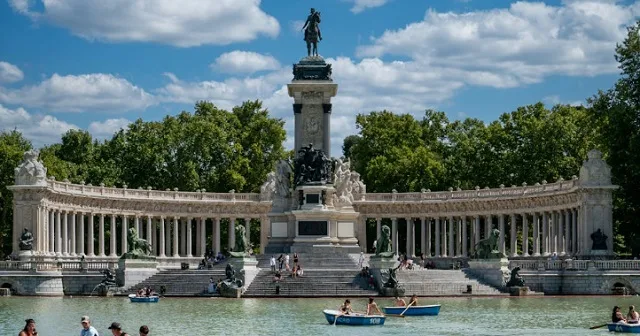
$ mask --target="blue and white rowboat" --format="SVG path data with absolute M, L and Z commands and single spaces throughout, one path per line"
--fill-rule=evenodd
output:
M 153 296 L 145 297 L 147 296 L 139 297 L 134 294 L 130 294 L 129 296 L 130 302 L 141 303 L 156 303 L 159 301 L 159 297 L 157 296 Z
M 385 320 L 385 316 L 381 315 L 367 315 L 356 313 L 351 313 L 347 315 L 344 315 L 340 312 L 336 310 L 322 310 L 329 324 L 344 325 L 355 325 L 359 326 L 380 325 L 384 325 Z
M 630 324 L 622 322 L 617 322 L 619 323 L 608 323 L 607 326 L 609 331 L 612 332 L 627 333 L 631 333 L 640 334 L 640 324 Z
M 434 316 L 438 315 L 441 307 L 441 305 L 428 305 L 424 306 L 414 306 L 404 307 L 383 307 L 384 313 L 387 314 L 392 314 L 399 315 L 401 314 L 405 316 Z

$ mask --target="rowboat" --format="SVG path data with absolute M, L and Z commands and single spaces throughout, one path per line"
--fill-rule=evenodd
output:
M 416 306 L 402 307 L 404 306 L 398 307 L 383 307 L 384 313 L 387 314 L 393 314 L 397 315 L 401 314 L 407 316 L 435 316 L 439 314 L 440 309 L 441 305 L 428 305 L 424 306 Z
M 622 322 L 619 322 L 615 323 L 608 323 L 607 325 L 609 332 L 629 333 L 633 333 L 640 334 L 640 324 L 630 324 Z
M 385 316 L 381 315 L 367 315 L 356 313 L 352 313 L 344 315 L 340 312 L 336 310 L 322 310 L 329 324 L 344 325 L 355 325 L 359 326 L 376 325 L 384 325 L 385 320 Z
M 150 297 L 144 296 L 140 297 L 135 295 L 136 294 L 130 294 L 129 296 L 130 302 L 141 303 L 156 303 L 159 301 L 159 297 L 157 296 L 148 296 Z

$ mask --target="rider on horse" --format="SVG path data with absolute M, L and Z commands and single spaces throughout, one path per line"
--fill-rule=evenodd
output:
M 315 26 L 317 33 L 318 40 L 322 40 L 321 32 L 319 27 L 318 25 L 320 22 L 320 12 L 316 12 L 314 8 L 311 8 L 310 13 L 311 13 L 308 17 L 302 29 L 305 30 L 305 35 L 304 40 L 307 41 L 309 37 L 309 29 L 311 26 Z M 309 41 L 312 42 L 314 41 Z

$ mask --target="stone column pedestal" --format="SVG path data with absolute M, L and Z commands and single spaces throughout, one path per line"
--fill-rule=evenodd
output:
M 152 276 L 158 272 L 156 259 L 121 259 L 117 262 L 119 267 L 116 271 L 116 282 L 118 286 L 128 288 L 137 284 Z
M 507 258 L 499 258 L 494 259 L 486 259 L 468 260 L 469 265 L 468 272 L 488 284 L 497 288 L 504 289 L 506 282 L 508 279 L 509 271 L 508 266 L 509 262 Z
M 370 271 L 374 278 L 374 282 L 379 291 L 382 296 L 392 297 L 397 296 L 404 296 L 404 288 L 385 288 L 384 285 L 389 275 L 389 269 L 395 268 L 397 263 L 396 256 L 388 257 L 372 256 L 369 260 Z
M 245 291 L 255 278 L 259 272 L 259 268 L 257 266 L 258 262 L 254 256 L 245 256 L 243 257 L 230 257 L 227 262 L 232 266 L 236 273 L 235 274 L 236 279 L 242 280 L 243 287 L 232 293 L 228 292 L 225 293 L 221 292 L 221 296 L 239 298 L 244 291 Z

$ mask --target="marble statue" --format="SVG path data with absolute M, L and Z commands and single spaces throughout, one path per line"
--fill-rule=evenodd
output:
M 481 240 L 475 245 L 474 250 L 472 257 L 476 259 L 483 259 L 500 258 L 504 257 L 504 254 L 499 252 L 498 247 L 498 242 L 500 234 L 500 230 L 494 229 L 490 233 L 489 237 Z
M 308 56 L 318 56 L 318 52 L 317 47 L 318 42 L 322 40 L 322 37 L 319 25 L 321 21 L 320 17 L 320 13 L 311 7 L 310 14 L 307 19 L 302 28 L 304 31 L 304 40 L 306 43 Z
M 588 158 L 584 162 L 580 169 L 579 178 L 581 185 L 596 186 L 607 186 L 611 185 L 611 169 L 602 158 L 602 153 L 597 150 L 592 150 L 587 153 Z
M 392 257 L 393 255 L 391 246 L 390 229 L 387 225 L 383 225 L 381 229 L 381 237 L 377 240 L 376 245 L 376 256 L 383 257 Z
M 15 185 L 47 186 L 46 176 L 47 170 L 44 166 L 38 159 L 39 153 L 33 149 L 24 153 L 24 159 L 14 171 Z
M 516 266 L 511 271 L 510 278 L 508 282 L 506 283 L 506 287 L 523 287 L 525 286 L 525 282 L 523 278 L 519 275 L 519 271 L 522 269 L 520 267 Z
M 607 250 L 607 242 L 608 236 L 601 231 L 601 229 L 598 229 L 598 230 L 592 233 L 590 237 L 591 237 L 592 241 L 592 250 Z
M 140 259 L 151 258 L 151 246 L 147 240 L 138 237 L 138 234 L 136 229 L 132 227 L 128 231 L 127 241 L 128 245 L 128 252 L 122 255 L 121 259 Z
M 333 184 L 336 192 L 333 196 L 334 200 L 334 204 L 346 206 L 352 205 L 355 200 L 355 196 L 358 195 L 361 199 L 362 195 L 366 193 L 366 187 L 360 179 L 360 174 L 350 169 L 350 161 L 342 161 L 342 159 L 337 159 L 334 164 L 335 165 L 333 179 Z
M 276 186 L 275 193 L 279 196 L 285 198 L 289 198 L 291 195 L 291 179 L 292 171 L 291 164 L 286 160 L 279 160 L 276 165 L 276 170 L 275 174 L 276 178 Z
M 22 251 L 29 251 L 33 249 L 33 239 L 34 241 L 33 234 L 26 228 L 24 228 L 24 230 L 19 239 L 19 249 Z
M 275 172 L 271 172 L 267 174 L 267 177 L 265 182 L 264 182 L 260 188 L 260 200 L 263 201 L 269 201 L 273 199 L 274 194 L 275 194 L 277 189 L 276 188 L 277 185 L 276 174 Z

